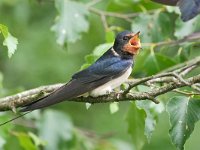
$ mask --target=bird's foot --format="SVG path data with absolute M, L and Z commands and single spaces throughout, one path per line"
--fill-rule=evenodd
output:
M 120 98 L 123 93 L 123 91 L 121 90 L 116 92 L 114 91 L 113 90 L 110 94 L 114 96 L 116 96 L 117 99 L 121 99 Z
M 120 99 L 120 97 L 123 93 L 123 91 L 121 90 L 116 93 L 117 97 L 117 99 Z
M 106 95 L 109 95 L 114 92 L 113 91 L 112 89 L 108 89 L 107 91 L 106 89 Z

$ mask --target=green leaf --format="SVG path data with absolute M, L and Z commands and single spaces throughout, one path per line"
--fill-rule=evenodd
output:
M 148 1 L 142 0 L 122 0 L 124 1 L 120 0 L 109 0 L 108 7 L 107 7 L 109 11 L 128 12 L 126 11 L 139 12 L 144 12 L 148 10 L 160 8 L 160 5 L 155 4 L 157 3 L 152 3 Z
M 195 24 L 195 20 L 197 19 L 193 19 L 187 22 L 183 22 L 179 17 L 176 21 L 176 25 L 175 36 L 179 38 L 181 38 L 193 32 L 194 30 Z
M 0 149 L 3 149 L 3 147 L 6 142 L 6 140 L 2 137 L 0 135 Z
M 4 25 L 0 24 L 0 33 L 2 33 L 4 38 L 4 40 L 3 45 L 6 46 L 7 46 L 8 50 L 8 57 L 11 58 L 11 57 L 15 52 L 17 48 L 18 40 L 9 33 L 8 28 Z
M 90 55 L 86 55 L 85 58 L 86 63 L 85 63 L 82 65 L 80 70 L 82 70 L 87 68 L 92 64 L 94 63 L 97 58 L 97 57 L 92 54 L 88 54 Z
M 93 104 L 89 103 L 85 103 L 87 111 L 91 106 Z
M 54 25 L 52 26 L 52 30 L 56 33 L 57 39 L 57 43 L 63 46 L 66 42 L 74 42 L 81 38 L 81 33 L 83 32 L 87 32 L 89 27 L 89 24 L 87 20 L 86 21 L 86 17 L 89 13 L 86 7 L 82 4 L 78 2 L 67 0 L 55 0 L 55 5 L 59 13 L 59 15 L 56 19 L 56 21 Z
M 146 50 L 142 51 L 136 59 L 134 69 L 133 67 L 134 72 L 141 72 L 145 74 L 146 75 L 150 75 L 154 74 L 160 70 L 158 61 L 157 61 L 155 53 L 152 49 L 151 51 L 149 50 Z
M 8 131 L 9 131 L 14 127 L 13 124 L 9 123 L 5 125 L 0 127 L 1 129 L 0 128 L 0 133 L 1 137 L 7 138 L 9 135 Z M 0 123 L 3 123 L 7 121 L 11 118 L 13 117 L 9 114 L 5 112 L 0 112 Z
M 159 64 L 156 58 L 155 53 L 152 49 L 149 54 L 149 52 L 147 52 L 147 55 L 143 62 L 143 66 L 147 72 L 149 74 L 147 75 L 151 75 L 154 74 L 160 70 L 159 65 Z
M 106 44 L 101 44 L 96 47 L 95 48 L 92 54 L 86 55 L 85 58 L 86 63 L 85 63 L 81 66 L 81 70 L 86 68 L 88 67 L 96 61 L 99 57 L 103 55 L 103 53 L 104 53 L 114 44 L 112 43 L 104 43 Z
M 0 24 L 0 33 L 2 33 L 5 39 L 8 35 L 10 33 L 8 32 L 8 28 L 4 25 Z
M 91 64 L 86 63 L 82 65 L 80 69 L 81 70 L 88 68 Z
M 174 28 L 174 24 L 170 21 L 171 19 L 169 13 L 164 12 L 160 12 L 159 10 L 152 14 L 146 14 L 148 13 L 138 15 L 133 21 L 131 25 L 132 32 L 133 31 L 135 32 L 140 31 L 141 33 L 141 41 L 146 42 L 157 42 L 166 40 L 172 37 L 173 35 Z
M 119 105 L 118 102 L 114 102 L 110 104 L 110 110 L 111 114 L 112 114 L 116 113 L 119 109 Z
M 106 32 L 106 40 L 108 43 L 113 42 L 113 39 L 115 39 L 115 35 L 113 31 L 110 29 L 107 31 Z
M 40 138 L 45 139 L 43 140 L 47 141 L 47 145 L 45 147 L 46 150 L 54 150 L 58 149 L 58 144 L 62 141 L 69 141 L 72 137 L 72 130 L 73 130 L 71 121 L 67 115 L 61 112 L 60 112 L 53 110 L 46 110 L 41 118 L 41 119 L 38 123 L 39 132 Z
M 198 17 L 193 18 L 195 19 L 189 20 L 191 21 L 183 22 L 179 17 L 176 21 L 175 24 L 176 24 L 175 28 L 175 32 L 174 35 L 178 38 L 183 38 L 183 37 L 188 35 L 194 32 L 199 32 L 200 24 L 200 17 L 196 16 Z
M 173 59 L 168 56 L 165 55 L 161 53 L 155 53 L 154 50 L 150 50 L 146 49 L 142 51 L 141 51 L 138 57 L 136 57 L 135 65 L 133 69 L 135 73 L 136 72 L 141 72 L 145 74 L 146 75 L 152 75 L 160 71 L 170 67 L 176 64 L 176 63 Z
M 158 53 L 154 54 L 156 55 L 156 58 L 158 62 L 159 68 L 161 70 L 163 70 L 170 67 L 174 65 L 176 65 L 175 59 L 174 61 L 172 58 L 171 58 L 165 55 Z
M 177 7 L 165 6 L 166 10 L 171 13 L 175 13 L 176 14 L 181 15 L 179 8 Z
M 167 105 L 167 111 L 169 114 L 170 119 L 171 127 L 169 131 L 172 141 L 178 149 L 182 150 L 184 149 L 184 145 L 186 141 L 190 136 L 194 129 L 195 124 L 200 118 L 200 100 L 192 99 L 189 98 L 184 96 L 177 96 L 170 99 Z
M 131 0 L 122 0 L 124 1 L 118 0 L 110 0 L 108 4 L 107 9 L 110 11 L 121 11 L 119 12 L 126 10 L 130 10 L 134 5 L 133 6 L 133 1 Z
M 3 75 L 0 71 L 0 90 L 3 86 Z
M 4 46 L 7 46 L 8 50 L 8 57 L 11 58 L 11 57 L 15 52 L 17 48 L 18 40 L 9 33 L 7 37 L 5 39 L 3 43 Z
M 113 43 L 103 43 L 105 44 L 101 44 L 96 47 L 95 48 L 93 52 L 94 55 L 98 57 L 99 57 L 104 53 L 110 48 L 112 47 Z
M 85 59 L 88 64 L 90 64 L 94 63 L 96 59 L 94 55 L 92 54 L 88 55 L 87 56 L 86 54 Z
M 145 100 L 147 101 L 138 101 L 136 102 L 137 106 L 145 111 L 147 116 L 146 115 L 145 124 L 145 131 L 144 133 L 146 136 L 149 143 L 152 136 L 153 132 L 155 129 L 158 119 L 158 115 L 164 111 L 164 105 L 161 101 L 159 104 L 152 103 L 154 102 L 149 101 Z
M 30 138 L 29 135 L 26 134 L 21 132 L 14 132 L 13 134 L 17 137 L 19 141 L 21 146 L 26 150 L 37 150 L 37 148 L 33 143 Z
M 136 148 L 138 150 L 142 149 L 143 146 L 146 141 L 145 140 L 144 130 L 145 126 L 145 116 L 146 118 L 145 111 L 143 109 L 139 109 L 137 108 L 135 103 L 133 103 L 135 102 L 131 103 L 129 110 L 126 117 L 126 120 L 128 124 L 128 133 L 131 135 L 134 145 Z
M 146 15 L 139 15 L 134 19 L 131 27 L 133 29 L 131 30 L 135 32 L 140 31 L 141 33 L 141 41 L 149 42 L 153 41 L 151 39 L 151 32 L 153 25 L 149 23 L 153 22 L 152 19 L 153 19 L 152 16 L 148 15 L 144 14 Z
M 33 141 L 34 143 L 37 147 L 41 146 L 45 146 L 46 144 L 46 142 L 42 140 L 33 133 L 31 132 L 28 133 L 28 134 Z
M 141 109 L 142 109 L 146 112 L 145 125 L 145 131 L 144 133 L 146 136 L 149 143 L 152 136 L 153 132 L 155 129 L 158 119 L 158 115 L 162 113 L 164 110 L 164 105 L 161 101 L 159 104 L 156 104 L 150 101 L 146 100 L 144 101 L 136 101 L 136 106 Z M 140 85 L 138 86 L 137 87 L 138 91 L 142 92 L 146 92 L 150 90 L 150 88 L 146 86 Z

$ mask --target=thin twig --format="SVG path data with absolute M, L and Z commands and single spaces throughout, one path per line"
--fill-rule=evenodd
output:
M 102 1 L 103 0 L 93 0 L 91 1 L 85 5 L 88 7 L 91 7 Z
M 194 90 L 200 93 L 200 87 L 199 87 L 195 84 L 191 86 Z
M 162 71 L 163 72 L 169 72 L 178 71 L 176 72 L 180 73 L 186 69 L 192 66 L 196 65 L 200 66 L 200 56 L 199 56 L 195 58 L 190 60 L 176 65 L 170 68 L 168 68 Z
M 124 14 L 112 12 L 103 11 L 92 7 L 88 7 L 89 10 L 94 13 L 100 16 L 102 16 L 102 15 L 111 17 L 120 18 L 125 20 L 129 22 L 133 22 L 132 21 L 129 16 L 131 14 Z M 139 13 L 132 13 L 133 17 L 135 14 L 135 16 Z
M 108 24 L 106 18 L 106 16 L 105 15 L 101 15 L 101 19 L 105 30 L 106 31 L 109 29 Z
M 177 40 L 164 41 L 156 43 L 142 43 L 142 46 L 145 47 L 149 47 L 153 46 L 154 48 L 158 48 L 166 46 L 171 47 L 178 45 L 180 45 L 187 42 L 192 42 L 199 41 L 200 39 L 200 32 L 194 32 L 196 33 L 188 34 L 190 35 L 184 37 L 184 38 Z
M 187 96 L 189 96 L 200 95 L 200 93 L 189 92 L 183 91 L 176 89 L 172 90 L 177 93 L 183 94 Z
M 196 68 L 200 66 L 198 65 L 195 65 L 191 66 L 185 69 L 180 72 L 180 76 L 185 76 L 186 75 Z

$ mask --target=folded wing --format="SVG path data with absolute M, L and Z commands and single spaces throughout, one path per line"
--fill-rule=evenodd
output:
M 123 60 L 119 57 L 110 57 L 112 58 L 99 59 L 98 61 L 88 68 L 75 74 L 69 82 L 65 85 L 45 97 L 42 98 L 25 106 L 21 111 L 29 111 L 42 108 L 58 103 L 62 102 L 62 101 L 76 97 L 88 92 L 96 88 L 121 75 L 122 74 L 132 65 L 133 61 L 127 60 Z

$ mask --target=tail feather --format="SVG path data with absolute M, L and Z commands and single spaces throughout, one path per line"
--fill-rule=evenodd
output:
M 57 98 L 53 100 L 51 94 L 50 96 L 46 96 L 40 99 L 25 106 L 20 110 L 20 112 L 24 112 L 31 111 L 42 108 L 46 107 L 50 105 L 53 105 L 55 103 L 58 103 L 59 100 Z M 56 102 L 55 101 L 56 99 Z
M 80 93 L 81 92 L 76 92 L 76 91 L 80 89 L 81 88 L 76 89 L 73 88 L 70 83 L 68 84 L 67 84 L 61 87 L 57 90 L 46 96 L 39 99 L 38 100 L 31 103 L 27 105 L 19 111 L 22 111 L 20 112 L 30 111 L 43 108 L 54 104 L 59 103 L 67 99 L 69 99 L 75 96 L 77 96 L 76 94 Z M 74 91 L 75 90 L 75 92 L 71 92 L 73 91 L 72 90 Z
M 77 80 L 72 80 L 67 84 L 61 87 L 57 90 L 50 94 L 38 100 L 27 105 L 19 111 L 22 111 L 20 112 L 30 111 L 46 107 L 54 104 L 59 103 L 67 99 L 70 99 L 76 97 L 85 93 L 89 91 L 94 87 L 93 84 L 93 83 L 85 85 L 86 84 L 82 84 Z M 99 84 L 94 83 L 97 85 Z

